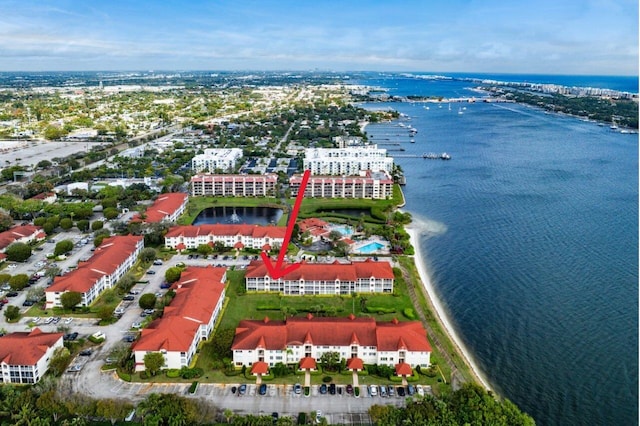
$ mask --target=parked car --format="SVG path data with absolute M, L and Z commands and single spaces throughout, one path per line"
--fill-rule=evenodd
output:
M 29 306 L 33 306 L 35 302 L 31 300 L 25 300 L 22 304 L 22 306 L 26 306 L 25 307 Z
M 378 389 L 376 385 L 370 385 L 369 388 L 369 394 L 373 397 L 377 396 L 378 394 Z
M 136 322 L 132 323 L 132 324 L 131 328 L 138 329 L 142 327 L 142 324 L 139 322 Z
M 157 273 L 153 270 L 148 270 L 146 273 L 150 275 L 153 275 Z
M 245 394 L 247 389 L 247 385 L 246 384 L 242 384 L 239 386 L 238 393 L 239 395 L 243 395 Z
M 322 417 L 322 411 L 320 410 L 316 410 L 316 423 L 321 423 Z
M 335 395 L 336 393 L 336 385 L 333 383 L 332 382 L 329 386 L 329 392 L 331 395 Z
M 407 394 L 410 396 L 414 395 L 416 391 L 414 385 L 410 384 L 407 387 Z
M 417 392 L 419 396 L 424 396 L 425 394 L 423 385 L 418 384 L 417 386 L 416 384 L 416 392 Z
M 300 383 L 296 383 L 294 386 L 293 390 L 295 394 L 301 394 L 302 390 L 302 387 Z
M 322 384 L 319 389 L 320 394 L 326 394 L 328 390 L 328 386 L 326 384 Z
M 162 260 L 158 259 L 156 259 L 155 261 L 154 259 L 153 265 L 157 265 L 155 266 L 161 265 L 163 264 Z
M 69 317 L 64 320 L 64 324 L 66 325 L 70 324 L 73 320 L 73 318 L 71 317 Z
M 123 341 L 126 342 L 131 343 L 135 341 L 135 336 L 133 335 L 126 335 L 123 337 Z
M 387 389 L 386 385 L 380 385 L 380 396 L 382 397 L 386 397 L 388 396 Z
M 132 295 L 127 295 L 123 297 L 123 300 L 126 301 L 132 301 L 136 298 Z
M 347 384 L 346 387 L 346 393 L 350 395 L 353 394 L 353 386 L 351 384 Z
M 404 386 L 398 386 L 397 389 L 397 395 L 400 397 L 404 397 L 405 395 L 405 390 Z
M 88 356 L 92 355 L 92 350 L 88 349 L 84 349 L 86 350 L 82 350 L 79 354 L 81 356 Z
M 395 395 L 395 389 L 393 385 L 388 385 L 387 390 L 389 397 L 394 397 Z
M 10 297 L 14 297 L 18 296 L 18 292 L 14 291 L 11 291 L 5 294 L 7 295 L 5 296 Z
M 267 391 L 267 385 L 263 383 L 262 383 L 259 388 L 259 395 L 266 395 Z
M 163 282 L 160 286 L 161 289 L 167 289 L 171 287 L 171 286 L 172 285 L 167 282 Z

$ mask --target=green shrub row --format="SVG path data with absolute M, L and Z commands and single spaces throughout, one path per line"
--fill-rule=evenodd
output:
M 278 306 L 272 305 L 258 305 L 256 308 L 256 310 L 261 311 L 279 311 L 282 309 Z
M 380 314 L 384 314 L 395 313 L 396 312 L 395 308 L 391 308 L 376 306 L 368 306 L 366 308 L 365 307 L 366 313 L 370 313 L 374 314 L 376 313 Z
M 181 370 L 179 369 L 170 369 L 166 370 L 166 376 L 169 378 L 176 378 L 180 377 Z
M 413 308 L 405 308 L 403 311 L 404 316 L 411 320 L 415 320 L 417 318 Z

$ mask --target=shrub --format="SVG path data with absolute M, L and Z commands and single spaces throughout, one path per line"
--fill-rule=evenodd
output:
M 166 371 L 166 376 L 169 378 L 176 378 L 180 377 L 181 373 L 181 370 L 179 369 L 169 369 L 167 370 Z
M 204 371 L 200 368 L 195 368 L 191 369 L 187 367 L 182 367 L 180 371 L 180 376 L 184 379 L 191 379 L 201 377 L 204 373 Z
M 89 341 L 95 344 L 97 344 L 101 343 L 105 341 L 105 338 L 97 338 L 92 335 L 88 337 L 88 339 Z
M 416 316 L 414 310 L 411 308 L 405 308 L 403 311 L 404 316 L 408 318 L 408 319 L 415 320 L 416 318 Z
M 120 379 L 125 381 L 127 382 L 131 382 L 132 378 L 131 379 L 131 374 L 125 372 L 119 371 L 117 373 Z
M 332 377 L 330 376 L 324 376 L 322 379 L 323 383 L 330 383 L 332 381 Z

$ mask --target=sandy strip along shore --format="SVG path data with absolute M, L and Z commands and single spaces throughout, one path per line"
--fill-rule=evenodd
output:
M 470 355 L 468 351 L 460 339 L 447 316 L 443 306 L 437 296 L 426 269 L 419 242 L 419 232 L 414 225 L 408 225 L 404 227 L 410 236 L 410 240 L 415 252 L 415 263 L 423 285 L 426 290 L 429 300 L 437 319 L 443 327 L 456 348 L 459 354 L 470 368 L 477 382 L 489 390 L 492 390 L 487 380 L 483 376 L 481 371 Z

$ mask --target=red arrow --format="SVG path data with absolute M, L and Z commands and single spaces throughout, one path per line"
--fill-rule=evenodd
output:
M 298 194 L 295 201 L 293 209 L 290 215 L 284 239 L 275 265 L 273 265 L 271 259 L 264 250 L 261 252 L 261 256 L 267 268 L 269 276 L 273 279 L 276 280 L 300 267 L 300 263 L 295 263 L 283 269 L 282 267 L 287 250 L 296 220 L 310 175 L 310 170 L 305 170 L 303 175 Z

